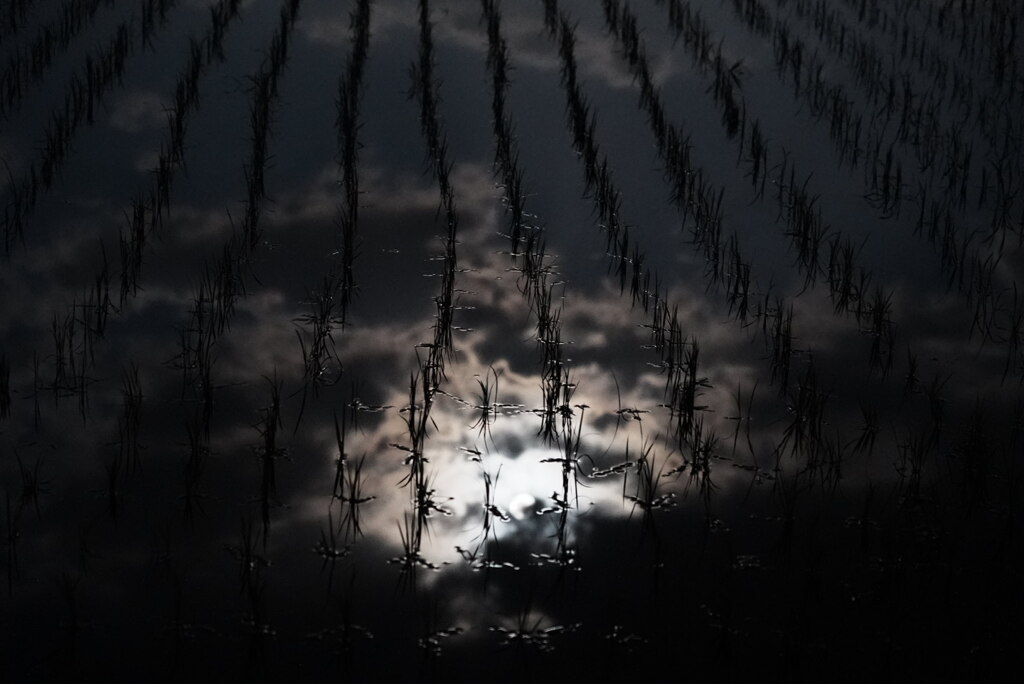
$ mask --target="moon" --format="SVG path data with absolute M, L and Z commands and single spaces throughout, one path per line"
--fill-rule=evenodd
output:
M 512 497 L 508 505 L 508 510 L 514 519 L 521 520 L 527 517 L 530 513 L 531 508 L 535 505 L 536 501 L 535 497 L 527 493 L 519 493 Z

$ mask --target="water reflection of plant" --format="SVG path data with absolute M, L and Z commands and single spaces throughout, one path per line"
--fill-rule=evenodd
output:
M 65 633 L 72 648 L 92 642 L 98 623 L 85 617 L 111 614 L 97 596 L 106 596 L 110 569 L 128 572 L 132 561 L 109 549 L 125 549 L 140 515 L 183 504 L 188 540 L 173 551 L 199 551 L 208 539 L 225 540 L 238 566 L 239 606 L 253 676 L 272 669 L 277 631 L 294 638 L 298 614 L 316 594 L 295 579 L 306 565 L 327 573 L 325 610 L 308 635 L 313 647 L 339 657 L 347 673 L 358 654 L 423 649 L 425 670 L 461 672 L 468 653 L 491 657 L 513 643 L 558 669 L 548 650 L 593 654 L 594 637 L 614 671 L 643 669 L 653 649 L 671 648 L 690 658 L 694 672 L 714 669 L 713 655 L 779 655 L 780 677 L 860 651 L 933 654 L 946 609 L 967 620 L 951 641 L 985 647 L 1008 642 L 987 627 L 975 630 L 983 611 L 1018 604 L 987 588 L 1013 577 L 1021 407 L 986 389 L 994 349 L 1005 380 L 1017 373 L 1019 300 L 996 257 L 970 273 L 973 247 L 923 198 L 950 195 L 950 216 L 963 212 L 977 190 L 979 208 L 1012 193 L 1012 164 L 980 166 L 981 133 L 966 125 L 933 159 L 937 173 L 961 165 L 950 177 L 910 179 L 914 148 L 891 137 L 917 115 L 901 80 L 834 90 L 828 81 L 841 57 L 810 48 L 813 34 L 834 45 L 826 17 L 847 26 L 848 46 L 866 46 L 860 33 L 891 37 L 891 26 L 852 28 L 856 14 L 789 3 L 784 24 L 773 24 L 762 2 L 733 3 L 757 31 L 766 30 L 795 106 L 810 99 L 814 116 L 832 127 L 840 158 L 823 167 L 863 164 L 870 198 L 888 222 L 910 222 L 907 202 L 920 202 L 922 235 L 937 225 L 951 284 L 969 288 L 978 352 L 946 366 L 956 340 L 918 325 L 908 301 L 868 271 L 865 242 L 829 229 L 829 207 L 791 157 L 771 139 L 746 84 L 761 75 L 753 55 L 741 66 L 687 2 L 660 2 L 670 18 L 665 37 L 613 0 L 601 5 L 611 37 L 635 77 L 642 109 L 659 146 L 674 202 L 691 229 L 706 297 L 678 274 L 655 267 L 664 261 L 623 213 L 621 178 L 597 145 L 600 87 L 584 95 L 600 64 L 575 63 L 580 47 L 592 48 L 586 22 L 576 23 L 551 0 L 543 5 L 551 55 L 560 66 L 568 136 L 606 254 L 605 278 L 620 298 L 588 291 L 577 262 L 573 282 L 560 282 L 569 251 L 528 207 L 530 173 L 537 169 L 521 161 L 510 104 L 518 90 L 497 2 L 484 0 L 496 201 L 471 208 L 503 209 L 501 259 L 487 262 L 476 234 L 457 232 L 455 155 L 441 119 L 440 64 L 452 34 L 432 31 L 428 3 L 420 3 L 420 55 L 412 74 L 415 103 L 445 231 L 436 263 L 433 329 L 415 348 L 407 402 L 367 404 L 362 397 L 389 396 L 389 383 L 374 364 L 400 366 L 403 354 L 347 323 L 367 302 L 344 299 L 356 292 L 356 255 L 364 240 L 377 239 L 358 231 L 359 66 L 369 56 L 369 2 L 358 2 L 350 29 L 352 52 L 339 81 L 337 162 L 344 188 L 336 199 L 341 216 L 325 273 L 312 273 L 308 315 L 240 305 L 259 286 L 252 276 L 255 251 L 268 241 L 269 140 L 280 101 L 266 69 L 283 69 L 290 39 L 283 14 L 250 94 L 245 211 L 234 236 L 196 272 L 171 367 L 182 376 L 169 408 L 163 374 L 148 372 L 136 346 L 111 365 L 105 342 L 121 343 L 137 314 L 166 297 L 159 269 L 149 272 L 153 215 L 171 216 L 171 180 L 187 146 L 183 118 L 174 116 L 149 193 L 137 193 L 123 227 L 121 301 L 110 297 L 108 265 L 41 322 L 18 323 L 0 353 L 0 414 L 12 436 L 6 494 L 8 592 L 17 607 L 34 604 L 28 568 L 51 573 L 44 545 L 63 546 L 67 530 L 57 503 L 79 481 L 57 450 L 103 429 L 93 566 L 65 569 Z M 645 52 L 682 27 L 681 39 L 704 80 L 711 127 L 732 138 L 739 166 L 734 182 L 778 214 L 797 294 L 763 285 L 754 254 L 729 224 L 734 203 L 691 159 L 691 138 L 670 123 Z M 218 655 L 239 642 L 229 630 L 206 629 L 184 607 L 214 595 L 221 567 L 160 561 L 172 615 L 158 623 L 179 649 L 199 632 Z M 480 258 L 485 274 L 466 275 L 486 295 L 470 305 L 508 293 L 483 281 L 507 266 L 530 317 L 526 362 L 517 353 L 511 305 L 462 316 L 461 263 Z M 270 367 L 240 367 L 234 349 L 250 344 L 275 353 L 279 323 L 299 332 L 302 363 L 279 367 L 282 381 L 258 380 Z M 229 458 L 257 435 L 254 482 L 234 501 L 246 506 L 241 531 L 220 529 L 234 479 Z M 514 455 L 545 447 L 540 491 L 551 493 L 534 507 L 514 507 L 501 499 L 526 466 Z M 390 557 L 402 588 L 401 608 L 420 621 L 384 618 L 387 594 L 372 566 Z M 870 101 L 891 118 L 890 137 L 857 129 L 859 105 Z M 337 452 L 323 473 L 305 458 L 281 478 L 285 443 L 297 453 Z M 392 506 L 396 486 L 376 486 L 391 470 L 388 441 L 402 452 L 398 514 Z M 810 324 L 819 302 L 850 324 L 837 332 Z M 643 325 L 646 357 L 620 357 L 635 322 Z M 168 462 L 163 423 L 186 432 L 179 456 Z M 166 482 L 166 465 L 179 464 L 178 505 L 152 482 Z M 307 536 L 305 554 L 290 555 L 283 529 Z M 968 67 L 992 58 L 999 48 L 964 48 Z M 871 347 L 862 367 L 843 348 L 853 339 Z M 537 602 L 515 593 L 524 582 L 549 589 Z M 696 306 L 738 325 L 704 326 Z M 196 70 L 210 55 L 191 44 L 187 64 Z M 21 329 L 36 325 L 41 344 L 22 344 Z M 189 108 L 188 88 L 174 96 L 176 113 Z M 18 433 L 34 409 L 36 436 Z M 450 541 L 465 562 L 446 567 Z M 601 328 L 601 335 L 573 339 L 580 327 Z M 23 211 L 25 195 L 13 194 L 11 216 Z M 993 232 L 991 253 L 1013 234 Z M 61 438 L 47 419 L 74 426 Z M 285 298 L 295 306 L 304 294 L 288 288 Z M 593 601 L 611 588 L 624 599 Z M 911 56 L 928 48 L 907 37 Z M 493 624 L 490 643 L 473 634 Z M 765 377 L 774 391 L 755 396 Z

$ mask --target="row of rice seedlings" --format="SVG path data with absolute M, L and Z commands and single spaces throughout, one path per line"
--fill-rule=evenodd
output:
M 571 403 L 575 387 L 563 351 L 567 343 L 562 339 L 559 298 L 555 293 L 557 275 L 546 254 L 542 226 L 536 225 L 537 217 L 527 211 L 523 172 L 518 165 L 518 151 L 513 132 L 514 124 L 506 109 L 510 64 L 508 47 L 502 33 L 500 8 L 495 1 L 483 0 L 482 9 L 488 36 L 487 67 L 491 74 L 493 135 L 495 140 L 495 174 L 498 178 L 508 219 L 507 237 L 510 243 L 509 257 L 518 273 L 517 287 L 526 300 L 536 320 L 536 338 L 542 354 L 541 369 L 542 408 L 533 411 L 542 419 L 538 434 L 550 445 L 558 447 L 561 456 L 548 459 L 561 465 L 561 495 L 556 491 L 552 497 L 553 505 L 541 509 L 542 513 L 558 513 L 554 536 L 556 542 L 553 554 L 534 554 L 541 564 L 553 564 L 562 569 L 578 568 L 575 548 L 569 534 L 570 501 L 574 501 L 578 481 L 584 405 Z M 489 383 L 481 383 L 481 406 L 492 405 L 492 410 L 481 412 L 480 429 L 488 429 L 487 420 L 494 417 L 499 409 L 508 407 L 497 403 L 498 377 L 494 372 L 494 402 L 490 402 L 491 388 Z M 492 514 L 504 520 L 508 515 L 492 505 L 485 508 L 484 529 L 481 544 L 486 544 L 486 533 Z M 510 567 L 492 562 L 489 549 L 483 562 L 476 559 L 482 547 L 464 557 L 479 566 L 482 562 L 485 568 Z M 490 492 L 490 476 L 485 472 L 485 491 Z
M 391 446 L 408 454 L 402 463 L 410 469 L 408 473 L 400 482 L 400 487 L 409 488 L 412 510 L 404 514 L 403 522 L 398 525 L 403 554 L 387 561 L 399 566 L 399 586 L 407 590 L 415 590 L 417 585 L 417 572 L 421 569 L 440 570 L 442 565 L 427 560 L 421 553 L 423 538 L 428 529 L 431 517 L 437 512 L 447 516 L 452 514 L 436 496 L 437 492 L 433 485 L 433 478 L 428 472 L 426 466 L 425 448 L 429 427 L 433 423 L 430 414 L 433 405 L 434 393 L 420 370 L 410 376 L 409 404 L 402 409 L 407 430 L 408 444 L 391 443 Z
M 82 124 L 93 124 L 95 110 L 107 93 L 115 84 L 122 85 L 121 78 L 129 57 L 133 56 L 143 47 L 139 37 L 133 29 L 135 22 L 132 17 L 121 22 L 109 40 L 96 52 L 86 56 L 81 74 L 74 74 L 66 87 L 63 105 L 53 110 L 45 131 L 43 148 L 39 160 L 32 162 L 17 180 L 11 177 L 8 192 L 9 196 L 4 212 L 5 247 L 8 257 L 15 242 L 24 240 L 24 222 L 34 209 L 40 193 L 46 193 L 51 189 L 72 150 L 73 140 Z M 162 8 L 167 0 L 142 0 L 140 11 L 158 2 Z M 161 27 L 165 24 L 167 16 L 166 12 L 159 14 Z
M 338 243 L 335 251 L 341 258 L 323 277 L 319 288 L 312 291 L 306 301 L 311 310 L 306 314 L 295 319 L 306 332 L 296 330 L 304 361 L 303 408 L 311 387 L 316 396 L 322 384 L 334 384 L 340 379 L 344 367 L 335 350 L 334 331 L 348 324 L 348 309 L 357 289 L 354 274 L 354 264 L 358 249 L 357 238 L 359 203 L 358 153 L 359 114 L 363 74 L 369 46 L 370 2 L 361 0 L 350 17 L 352 48 L 338 83 L 338 98 L 336 103 L 337 151 L 343 194 L 338 206 Z M 300 409 L 296 430 L 304 412 Z
M 295 21 L 300 0 L 290 0 L 281 7 L 278 19 L 278 29 L 272 37 L 265 61 L 256 75 L 250 78 L 250 90 L 252 97 L 250 111 L 250 125 L 251 157 L 244 170 L 247 182 L 245 208 L 240 228 L 241 237 L 247 242 L 249 251 L 261 244 L 261 232 L 259 225 L 263 202 L 266 197 L 264 177 L 268 153 L 269 136 L 272 120 L 272 103 L 278 98 L 278 79 L 288 58 L 289 37 Z
M 190 116 L 200 106 L 199 80 L 212 63 L 223 58 L 221 45 L 227 29 L 238 14 L 240 0 L 222 0 L 210 9 L 211 25 L 200 40 L 190 39 L 189 60 L 180 73 L 174 89 L 173 104 L 168 110 L 168 135 L 161 145 L 152 185 L 146 192 L 141 191 L 132 199 L 130 212 L 126 213 L 127 227 L 122 229 L 120 236 L 122 268 L 121 277 L 121 307 L 138 292 L 145 249 L 150 237 L 157 233 L 170 212 L 171 192 L 177 171 L 185 169 L 184 142 Z
M 496 141 L 494 163 L 495 173 L 500 180 L 504 196 L 503 201 L 506 211 L 510 215 L 508 238 L 511 244 L 510 256 L 514 263 L 522 259 L 519 250 L 524 231 L 530 228 L 526 226 L 525 199 L 523 193 L 523 175 L 519 169 L 512 122 L 506 111 L 505 104 L 510 81 L 509 73 L 510 69 L 508 47 L 501 32 L 501 16 L 498 4 L 491 0 L 482 0 L 483 13 L 487 25 L 488 49 L 486 64 L 490 71 L 491 79 L 491 96 L 492 132 Z M 525 259 L 526 268 L 520 274 L 528 282 L 537 278 L 537 269 L 528 267 L 534 260 Z M 521 282 L 520 290 L 526 292 Z
M 89 25 L 102 4 L 110 6 L 114 4 L 112 0 L 63 0 L 59 15 L 37 29 L 35 38 L 27 48 L 16 47 L 7 57 L 6 63 L 0 75 L 0 118 L 5 118 L 16 111 L 31 85 L 40 81 L 48 71 L 55 57 L 67 50 L 72 41 L 82 29 Z M 15 2 L 9 9 L 12 13 L 19 3 Z
M 348 321 L 348 309 L 356 290 L 353 265 L 358 248 L 356 238 L 359 204 L 358 151 L 360 144 L 358 138 L 363 73 L 369 49 L 371 6 L 369 0 L 360 0 L 349 17 L 352 48 L 338 82 L 337 115 L 336 119 L 338 162 L 344 190 L 338 209 L 340 236 L 338 251 L 341 255 L 340 276 L 334 269 L 324 277 L 322 289 L 313 300 L 315 318 L 305 320 L 313 325 L 312 338 L 308 354 L 300 338 L 306 362 L 303 403 L 311 380 L 337 382 L 344 368 L 334 351 L 333 331 L 336 326 L 345 326 Z M 345 448 L 349 422 L 355 423 L 359 414 L 358 400 L 352 400 L 349 411 L 334 417 L 335 437 L 338 454 L 330 502 L 327 513 L 327 530 L 322 529 L 314 550 L 322 559 L 322 570 L 328 570 L 327 593 L 332 594 L 334 575 L 338 562 L 348 556 L 354 543 L 362 536 L 361 507 L 377 498 L 363 491 L 364 454 L 357 460 L 351 459 Z M 328 366 L 333 363 L 337 372 L 331 373 Z
M 488 63 L 492 78 L 492 109 L 495 143 L 495 172 L 500 178 L 509 219 L 510 256 L 520 274 L 518 288 L 529 304 L 537 322 L 537 339 L 542 351 L 542 395 L 543 407 L 534 411 L 541 419 L 540 434 L 547 443 L 558 448 L 561 455 L 544 460 L 561 465 L 561 493 L 552 493 L 552 504 L 540 510 L 539 514 L 558 513 L 553 536 L 556 541 L 553 553 L 532 553 L 538 564 L 552 564 L 560 568 L 560 575 L 568 569 L 578 570 L 576 551 L 569 535 L 569 517 L 578 485 L 581 432 L 586 405 L 571 403 L 576 388 L 563 355 L 563 348 L 568 342 L 562 340 L 560 315 L 561 305 L 555 305 L 554 288 L 559 284 L 548 279 L 557 276 L 547 259 L 542 228 L 525 222 L 536 217 L 526 211 L 522 172 L 518 166 L 518 154 L 513 136 L 513 124 L 505 109 L 505 100 L 509 82 L 508 47 L 501 33 L 500 12 L 495 2 L 483 2 L 483 9 L 488 29 Z
M 341 241 L 339 247 L 342 256 L 341 273 L 341 318 L 343 326 L 347 318 L 348 307 L 357 289 L 353 267 L 358 250 L 357 239 L 359 198 L 358 155 L 359 146 L 358 137 L 362 82 L 369 45 L 370 11 L 371 6 L 369 0 L 360 0 L 349 20 L 353 37 L 353 46 L 343 74 L 338 83 L 337 116 L 339 165 L 342 172 L 342 182 L 344 189 L 344 200 L 339 209 L 339 220 L 341 231 Z
M 436 309 L 432 340 L 417 345 L 417 371 L 410 376 L 409 403 L 404 409 L 408 443 L 390 445 L 408 454 L 403 463 L 410 469 L 400 485 L 409 489 L 412 510 L 406 513 L 399 530 L 403 554 L 388 561 L 399 566 L 399 584 L 405 589 L 416 590 L 419 569 L 439 570 L 442 566 L 424 558 L 421 553 L 423 538 L 434 514 L 453 515 L 438 497 L 433 476 L 428 472 L 425 451 L 434 399 L 446 377 L 445 368 L 454 355 L 452 331 L 456 289 L 458 212 L 449 175 L 451 167 L 447 152 L 447 142 L 438 110 L 440 100 L 439 83 L 434 74 L 433 28 L 428 0 L 418 0 L 419 57 L 409 68 L 411 86 L 408 95 L 418 101 L 420 129 L 427 147 L 426 161 L 438 185 L 440 200 L 439 213 L 443 212 L 447 230 L 444 238 L 440 292 L 434 298 Z M 419 355 L 419 348 L 427 350 L 424 358 Z
M 444 365 L 454 354 L 452 316 L 457 308 L 455 282 L 457 267 L 457 244 L 458 214 L 449 174 L 452 167 L 447 158 L 447 142 L 437 110 L 440 100 L 438 91 L 439 85 L 434 76 L 432 26 L 429 16 L 429 3 L 421 1 L 419 5 L 420 47 L 419 60 L 410 67 L 411 86 L 410 95 L 419 101 L 421 131 L 426 141 L 428 163 L 439 186 L 440 198 L 447 229 L 443 237 L 444 253 L 440 258 L 442 265 L 440 293 L 435 299 L 437 310 L 433 341 L 425 345 L 429 354 L 423 369 L 428 372 L 426 377 L 432 387 L 438 387 L 445 378 Z

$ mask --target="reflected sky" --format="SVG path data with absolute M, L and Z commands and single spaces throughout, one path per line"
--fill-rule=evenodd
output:
M 1020 630 L 1020 600 L 1006 587 L 1020 572 L 1021 344 L 1019 138 L 994 146 L 989 132 L 1016 132 L 1020 116 L 992 124 L 979 106 L 1009 112 L 1024 92 L 989 69 L 999 54 L 1015 66 L 1020 52 L 989 36 L 958 58 L 931 2 L 906 2 L 906 19 L 871 20 L 852 1 L 821 8 L 852 37 L 842 50 L 802 2 L 430 2 L 432 87 L 452 204 L 444 204 L 416 88 L 423 32 L 414 0 L 205 2 L 144 0 L 133 7 L 100 3 L 31 80 L 22 59 L 59 12 L 38 2 L 2 36 L 5 76 L 25 85 L 4 98 L 0 131 L 7 253 L 0 269 L 0 475 L 5 499 L 3 665 L 13 680 L 67 675 L 118 680 L 155 661 L 175 680 L 350 672 L 355 680 L 466 677 L 484 672 L 505 680 L 605 670 L 620 675 L 653 673 L 668 651 L 694 673 L 821 680 L 839 658 L 856 660 L 858 676 L 950 671 L 976 676 L 1006 660 Z M 546 10 L 572 32 L 578 86 L 628 243 L 612 241 L 568 113 L 564 29 L 546 22 Z M 896 102 L 945 104 L 917 121 L 940 152 L 931 166 L 919 162 L 927 144 L 899 133 L 895 111 L 858 76 L 852 44 L 893 57 Z M 528 246 L 510 241 L 513 199 L 496 146 L 488 15 L 505 43 L 510 78 L 502 103 L 514 146 Z M 664 118 L 687 140 L 689 168 L 669 166 L 617 27 L 634 20 Z M 97 92 L 91 121 L 67 102 L 122 25 L 132 37 L 121 69 Z M 809 98 L 824 85 L 864 121 L 855 165 Z M 724 67 L 743 106 L 742 134 L 727 132 L 714 85 Z M 842 245 L 849 244 L 859 299 L 836 305 Z M 359 83 L 350 78 L 360 7 L 369 8 L 369 40 Z M 819 230 L 811 279 L 796 211 L 802 201 Z M 358 92 L 358 126 L 340 136 L 339 83 Z M 718 241 L 701 232 L 701 200 L 722 194 Z M 938 68 L 973 75 L 975 97 L 935 85 Z M 197 98 L 184 116 L 174 91 L 195 65 Z M 345 144 L 357 146 L 358 193 L 346 196 Z M 805 71 L 780 58 L 780 40 L 805 42 Z M 141 205 L 160 219 L 133 235 L 133 212 Z M 916 63 L 898 48 L 903 27 L 921 52 Z M 745 317 L 730 293 L 748 272 Z M 278 89 L 262 102 L 256 84 L 273 71 Z M 764 164 L 754 171 L 754 125 L 764 137 Z M 688 198 L 672 195 L 682 177 L 701 180 Z M 171 157 L 175 121 L 184 122 L 180 157 Z M 1013 7 L 984 26 L 1019 25 Z M 541 275 L 525 267 L 542 240 Z M 204 52 L 219 27 L 220 54 Z M 341 311 L 346 268 L 354 284 Z M 39 174 L 59 156 L 51 184 Z M 346 244 L 344 217 L 359 217 Z M 710 41 L 691 52 L 699 28 Z M 551 297 L 546 316 L 535 293 Z

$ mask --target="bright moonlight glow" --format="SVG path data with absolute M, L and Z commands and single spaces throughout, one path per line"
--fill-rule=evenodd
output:
M 527 493 L 518 493 L 511 498 L 508 505 L 509 514 L 514 518 L 518 520 L 522 520 L 530 515 L 531 509 L 536 503 L 535 497 Z

